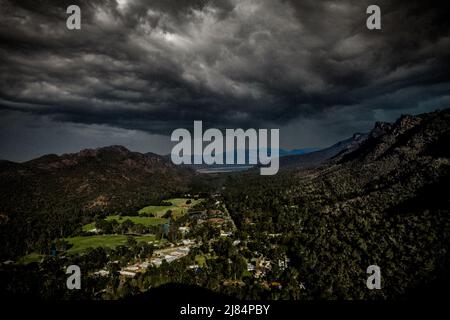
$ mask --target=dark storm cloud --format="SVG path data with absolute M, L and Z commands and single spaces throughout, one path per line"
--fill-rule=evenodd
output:
M 217 1 L 196 0 L 112 1 L 1 1 L 0 17 L 0 107 L 11 111 L 18 110 L 63 122 L 103 125 L 166 134 L 175 128 L 191 125 L 193 120 L 203 120 L 209 125 L 219 127 L 237 127 L 284 126 L 294 119 L 310 118 L 320 121 L 330 112 L 344 109 L 357 114 L 368 110 L 435 109 L 426 101 L 437 101 L 448 93 L 450 40 L 448 11 L 433 2 L 415 1 L 376 1 L 382 9 L 382 31 L 370 31 L 365 27 L 366 9 L 371 1 L 346 1 L 242 0 Z M 66 7 L 77 3 L 82 9 L 82 31 L 66 30 Z

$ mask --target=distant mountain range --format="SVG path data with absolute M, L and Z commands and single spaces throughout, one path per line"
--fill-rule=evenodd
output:
M 363 141 L 369 136 L 365 133 L 356 133 L 351 137 L 342 141 L 340 141 L 333 145 L 329 147 L 312 152 L 301 154 L 287 155 L 280 158 L 280 168 L 298 168 L 307 169 L 311 168 L 316 167 L 322 164 L 341 153 L 345 152 L 349 152 L 358 148 Z
M 317 167 L 342 152 L 348 152 L 355 149 L 368 137 L 368 133 L 356 133 L 351 137 L 339 142 L 329 147 L 321 149 L 319 148 L 308 148 L 288 150 L 279 148 L 280 168 L 300 168 L 305 169 Z M 195 159 L 202 164 L 185 165 L 202 173 L 214 173 L 218 172 L 218 169 L 224 169 L 223 172 L 236 171 L 242 171 L 259 165 L 253 165 L 249 163 L 249 158 L 257 162 L 258 158 L 253 158 L 251 155 L 251 151 L 256 152 L 257 155 L 258 150 L 247 150 L 244 151 L 246 162 L 245 164 L 219 164 L 208 165 L 203 163 L 204 160 L 201 155 L 195 155 L 191 158 L 192 164 Z M 226 152 L 218 155 L 219 158 L 226 159 L 227 154 Z M 237 149 L 235 152 L 235 163 L 237 162 Z M 170 155 L 166 155 L 165 158 L 170 160 Z M 268 154 L 272 154 L 272 150 L 268 149 Z M 226 168 L 232 168 L 229 170 Z
M 216 164 L 210 165 L 204 164 L 204 160 L 203 156 L 199 155 L 195 155 L 191 158 L 192 160 L 192 164 L 188 166 L 200 171 L 201 172 L 208 172 L 208 170 L 202 171 L 205 169 L 210 169 L 215 172 L 216 168 L 224 168 L 233 167 L 237 169 L 242 168 L 248 168 L 256 165 L 250 164 L 251 160 L 257 163 L 259 149 L 255 150 L 253 149 L 251 150 L 247 149 L 244 151 L 245 157 L 245 164 L 237 164 L 237 155 L 239 151 L 242 152 L 242 150 L 235 150 L 234 156 L 234 160 L 235 164 Z M 303 155 L 320 149 L 318 148 L 305 148 L 301 149 L 292 149 L 294 150 L 279 149 L 278 152 L 280 158 L 286 156 Z M 218 158 L 222 158 L 225 161 L 228 152 L 225 152 L 217 155 Z M 262 149 L 268 154 L 275 154 L 276 150 L 268 149 Z M 194 164 L 194 160 L 202 163 L 200 164 Z M 170 159 L 170 155 L 166 155 L 167 159 Z M 255 157 L 252 156 L 252 153 L 257 155 Z
M 288 150 L 279 148 L 280 168 L 300 168 L 305 169 L 317 167 L 342 152 L 347 152 L 355 149 L 368 137 L 368 133 L 356 133 L 351 137 L 339 142 L 329 147 L 321 149 L 319 148 L 309 148 Z M 248 159 L 251 159 L 251 153 L 249 150 L 245 150 L 245 154 L 246 164 L 236 165 L 238 164 L 216 164 L 212 165 L 200 164 L 187 165 L 193 168 L 199 172 L 206 173 L 212 172 L 216 173 L 218 168 L 232 168 L 236 171 L 241 171 L 258 165 L 250 165 Z M 193 157 L 200 162 L 202 159 L 201 155 Z M 225 159 L 226 153 L 219 155 Z M 170 154 L 165 157 L 170 160 Z M 235 161 L 236 159 L 237 150 L 235 153 Z M 271 150 L 269 148 L 269 154 L 271 154 Z M 252 160 L 257 160 L 257 158 Z
M 169 194 L 186 189 L 194 173 L 191 169 L 174 165 L 163 157 L 155 154 L 143 154 L 136 152 L 132 152 L 121 146 L 112 146 L 96 149 L 86 149 L 77 153 L 58 155 L 51 154 L 23 163 L 16 163 L 8 161 L 0 161 L 0 212 L 9 212 L 37 210 L 45 208 L 53 210 L 67 206 L 67 202 L 79 206 L 81 210 L 90 211 L 116 210 L 121 211 L 138 207 L 153 198 L 157 198 L 163 194 Z

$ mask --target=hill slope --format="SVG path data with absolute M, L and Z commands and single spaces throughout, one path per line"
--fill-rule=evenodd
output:
M 0 161 L 0 240 L 2 244 L 0 256 L 15 257 L 38 245 L 45 247 L 55 238 L 69 235 L 96 213 L 135 213 L 140 208 L 153 202 L 187 190 L 194 175 L 193 171 L 175 166 L 162 157 L 155 155 L 145 155 L 131 151 L 119 146 L 112 146 L 93 150 L 89 149 L 72 154 L 58 155 L 48 155 L 23 163 L 16 163 L 5 161 Z
M 158 195 L 183 190 L 188 186 L 192 172 L 175 166 L 162 157 L 155 155 L 145 155 L 135 152 L 131 152 L 122 146 L 112 146 L 96 149 L 86 149 L 74 154 L 54 155 L 47 155 L 24 163 L 0 162 L 0 171 L 1 211 L 25 211 L 64 206 L 64 202 L 73 202 L 79 204 L 82 210 L 87 211 L 124 210 L 138 206 L 143 202 L 147 202 L 152 198 L 158 198 Z
M 426 297 L 437 283 L 449 283 L 450 257 L 450 204 L 448 194 L 450 187 L 450 160 L 449 155 L 450 109 L 414 116 L 403 116 L 393 124 L 378 123 L 358 149 L 342 152 L 325 165 L 311 170 L 284 169 L 276 177 L 263 177 L 247 174 L 233 180 L 227 188 L 226 201 L 239 230 L 263 240 L 265 233 L 282 233 L 277 241 L 284 249 L 298 275 L 298 280 L 308 289 L 300 294 L 300 298 L 344 298 L 348 299 L 395 298 L 416 295 Z M 381 267 L 382 273 L 382 290 L 367 290 L 364 284 L 367 266 L 375 264 Z M 272 247 L 269 239 L 268 243 L 259 244 L 259 250 Z
M 351 137 L 339 142 L 329 147 L 308 153 L 291 155 L 287 155 L 280 158 L 280 168 L 290 168 L 307 169 L 316 167 L 321 165 L 335 156 L 341 153 L 355 150 L 367 137 L 367 134 L 356 133 Z

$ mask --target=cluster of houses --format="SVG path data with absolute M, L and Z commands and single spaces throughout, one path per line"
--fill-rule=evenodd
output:
M 267 272 L 271 270 L 271 261 L 264 258 L 265 257 L 260 257 L 258 258 L 252 258 L 247 264 L 247 271 L 252 272 L 254 277 L 257 278 L 264 277 Z
M 225 212 L 218 209 L 210 209 L 208 210 L 190 213 L 188 219 L 177 228 L 183 238 L 177 245 L 171 244 L 170 247 L 154 251 L 152 257 L 142 262 L 137 262 L 121 269 L 119 273 L 125 277 L 134 277 L 138 273 L 143 272 L 151 266 L 160 266 L 165 261 L 169 263 L 188 255 L 191 247 L 196 244 L 194 241 L 185 238 L 191 229 L 191 224 L 194 219 L 199 224 L 207 223 L 219 227 L 221 231 L 220 236 L 224 237 L 228 237 L 232 235 L 231 230 L 235 227 L 225 208 Z M 94 274 L 101 276 L 106 276 L 110 273 L 106 270 L 99 270 Z M 199 269 L 198 265 L 191 265 L 190 269 Z M 220 201 L 216 201 L 216 207 L 220 207 Z
M 228 213 L 218 209 L 209 209 L 201 216 L 197 216 L 197 223 L 200 224 L 207 223 L 221 228 L 222 232 L 222 236 L 228 236 L 232 233 L 230 231 L 236 229 L 233 221 L 230 217 Z
M 267 272 L 271 270 L 272 268 L 272 262 L 264 257 L 262 256 L 257 258 L 252 258 L 247 264 L 247 271 L 251 272 L 255 278 L 260 278 L 265 276 Z M 287 268 L 289 262 L 289 258 L 285 257 L 284 259 L 281 259 L 277 262 L 280 269 L 283 270 Z
M 131 265 L 126 266 L 119 271 L 119 275 L 126 277 L 135 277 L 137 273 L 143 272 L 151 266 L 160 266 L 164 260 L 169 263 L 181 258 L 187 256 L 191 248 L 195 243 L 190 240 L 183 240 L 183 245 L 166 248 L 155 251 L 151 258 L 145 260 L 141 262 L 137 262 Z M 102 269 L 93 274 L 100 276 L 105 276 L 109 275 L 109 271 Z
M 155 266 L 160 266 L 164 260 L 169 263 L 176 260 L 181 258 L 187 256 L 193 243 L 188 240 L 186 240 L 183 242 L 188 244 L 186 244 L 181 246 L 173 247 L 156 251 L 155 252 L 155 256 L 150 259 L 150 263 Z

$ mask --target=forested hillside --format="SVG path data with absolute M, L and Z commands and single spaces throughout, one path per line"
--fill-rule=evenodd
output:
M 47 155 L 37 159 L 23 163 L 16 163 L 5 161 L 0 162 L 0 230 L 2 246 L 0 257 L 19 256 L 38 243 L 45 247 L 54 238 L 68 235 L 97 213 L 128 213 L 135 212 L 144 206 L 170 196 L 188 190 L 194 171 L 176 166 L 166 159 L 157 155 L 145 155 L 130 151 L 120 145 L 96 149 L 87 149 L 74 154 L 56 155 Z
M 375 295 L 392 298 L 415 293 L 420 287 L 430 290 L 435 281 L 447 281 L 450 258 L 449 176 L 450 172 L 449 146 L 450 110 L 445 110 L 418 116 L 404 116 L 392 124 L 378 122 L 365 142 L 356 150 L 339 154 L 330 164 L 314 170 L 284 170 L 275 177 L 263 177 L 249 174 L 230 178 L 226 190 L 226 200 L 231 214 L 240 229 L 247 235 L 260 240 L 259 250 L 265 252 L 275 243 L 282 252 L 286 252 L 298 274 L 297 279 L 309 290 L 304 290 L 304 298 L 367 298 Z M 370 291 L 365 287 L 366 269 L 371 263 L 380 266 L 383 276 L 383 290 Z M 278 233 L 279 237 L 273 240 L 267 235 Z

